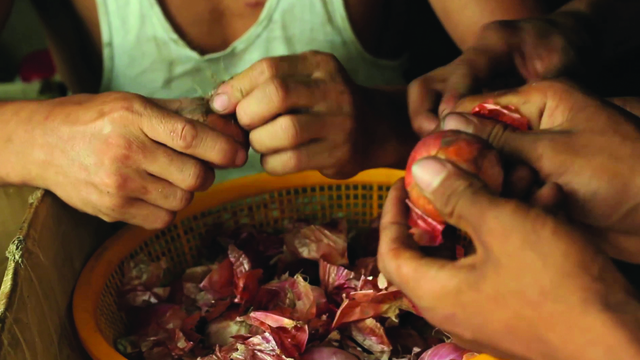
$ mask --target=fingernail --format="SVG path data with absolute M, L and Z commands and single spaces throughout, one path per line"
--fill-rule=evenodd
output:
M 237 166 L 240 166 L 244 165 L 248 155 L 246 152 L 242 151 L 239 151 L 236 157 L 236 162 L 235 162 Z
M 425 158 L 427 159 L 418 160 L 412 167 L 412 173 L 415 180 L 419 187 L 426 193 L 431 193 L 434 189 L 438 187 L 448 172 L 448 168 L 443 161 L 433 158 Z
M 448 115 L 444 118 L 443 129 L 446 130 L 457 130 L 469 133 L 473 133 L 474 125 L 473 121 L 465 116 L 457 113 L 453 113 Z
M 221 94 L 216 94 L 213 99 L 212 104 L 215 111 L 221 112 L 226 111 L 229 106 L 229 96 L 223 93 Z

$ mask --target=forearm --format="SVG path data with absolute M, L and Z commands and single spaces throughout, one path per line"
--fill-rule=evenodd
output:
M 38 110 L 42 109 L 43 105 L 46 101 L 13 101 L 11 102 L 0 102 L 0 159 L 0 186 L 4 185 L 39 186 L 32 179 L 33 164 L 30 164 L 28 160 L 35 151 L 37 151 L 34 139 L 35 134 L 32 124 L 35 124 L 35 120 L 42 117 L 37 115 Z
M 629 285 L 625 284 L 628 290 L 627 292 L 613 292 L 607 293 L 605 303 L 594 304 L 582 306 L 563 312 L 562 316 L 557 316 L 555 322 L 552 326 L 545 329 L 546 343 L 538 348 L 539 352 L 530 355 L 536 359 L 559 360 L 571 359 L 592 360 L 619 360 L 636 359 L 640 357 L 640 305 Z M 609 279 L 609 281 L 625 281 L 621 276 L 616 279 Z M 601 288 L 594 288 L 590 291 L 605 291 Z
M 380 88 L 368 89 L 369 94 L 368 98 L 370 115 L 372 120 L 366 131 L 365 144 L 369 154 L 367 168 L 379 168 L 384 167 L 389 168 L 404 169 L 410 153 L 419 139 L 413 130 L 408 116 L 407 93 L 406 87 Z
M 449 34 L 461 49 L 465 49 L 469 46 L 474 43 L 483 25 L 500 20 L 512 20 L 540 16 L 544 14 L 543 10 L 538 1 L 528 0 L 428 0 L 441 22 Z
M 574 335 L 566 339 L 568 341 L 564 347 L 566 351 L 560 354 L 557 359 L 579 358 L 585 360 L 598 360 L 603 359 L 618 360 L 635 359 L 640 357 L 640 324 L 638 320 L 640 312 L 636 309 L 634 314 L 617 314 L 600 318 L 594 318 L 590 328 L 584 327 L 582 332 L 577 331 Z

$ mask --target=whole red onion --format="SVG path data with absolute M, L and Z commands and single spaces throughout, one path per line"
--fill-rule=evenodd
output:
M 415 147 L 408 160 L 405 177 L 405 187 L 408 192 L 410 211 L 409 225 L 426 233 L 426 240 L 421 245 L 438 246 L 442 241 L 441 233 L 444 227 L 444 220 L 437 210 L 415 182 L 412 171 L 412 167 L 416 161 L 429 157 L 436 157 L 450 161 L 462 169 L 475 175 L 485 182 L 493 192 L 498 193 L 502 190 L 503 176 L 503 171 L 500 157 L 497 151 L 485 140 L 477 136 L 454 130 L 446 130 L 433 133 L 423 138 Z

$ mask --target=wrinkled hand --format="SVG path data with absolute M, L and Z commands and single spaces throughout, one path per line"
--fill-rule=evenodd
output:
M 441 117 L 452 110 L 459 99 L 468 95 L 481 92 L 486 88 L 504 88 L 516 85 L 524 80 L 529 82 L 573 72 L 580 71 L 576 55 L 578 49 L 585 40 L 576 37 L 575 31 L 568 30 L 566 23 L 572 21 L 559 14 L 558 19 L 551 17 L 534 19 L 499 21 L 486 25 L 480 32 L 477 42 L 451 63 L 428 73 L 413 81 L 408 90 L 410 116 L 414 130 L 423 137 L 439 125 Z
M 406 99 L 403 91 L 399 100 L 392 95 L 384 98 L 380 91 L 359 86 L 350 79 L 343 67 L 333 55 L 317 52 L 308 52 L 303 54 L 263 59 L 228 81 L 219 86 L 211 100 L 211 107 L 221 114 L 235 113 L 241 126 L 250 131 L 249 137 L 251 146 L 262 155 L 262 165 L 268 173 L 279 175 L 308 170 L 318 170 L 324 175 L 331 178 L 349 178 L 364 170 L 375 167 L 392 167 L 405 160 L 410 150 L 410 142 L 405 139 L 414 137 L 406 119 Z M 406 124 L 403 130 L 396 124 Z
M 247 144 L 243 145 L 240 128 L 217 116 L 206 116 L 198 120 L 206 121 L 209 126 L 174 113 L 191 109 L 192 100 L 150 100 L 129 93 L 107 93 L 99 95 L 81 95 L 53 100 L 48 103 L 46 116 L 33 125 L 34 155 L 24 162 L 29 164 L 31 177 L 27 182 L 50 190 L 73 207 L 108 221 L 122 221 L 148 228 L 162 228 L 171 223 L 176 212 L 186 207 L 193 199 L 193 192 L 207 189 L 214 181 L 213 167 L 239 167 L 247 160 Z
M 534 132 L 515 132 L 493 121 L 480 119 L 467 115 L 452 114 L 446 117 L 443 124 L 443 129 L 455 129 L 470 132 L 489 140 L 494 146 L 507 155 L 523 161 L 535 169 L 544 183 L 558 183 L 564 191 L 568 205 L 566 209 L 571 218 L 600 231 L 601 243 L 611 256 L 630 262 L 640 262 L 640 164 L 636 159 L 640 149 L 640 120 L 635 116 L 608 102 L 590 97 L 571 85 L 555 81 L 543 81 L 511 91 L 468 97 L 459 102 L 455 110 L 466 113 L 479 103 L 491 98 L 503 106 L 512 105 L 531 121 Z
M 378 264 L 383 274 L 409 297 L 424 317 L 435 326 L 452 335 L 456 343 L 473 351 L 489 353 L 504 359 L 550 360 L 571 359 L 627 359 L 640 355 L 639 343 L 640 307 L 627 284 L 608 258 L 598 251 L 586 234 L 559 221 L 543 211 L 512 200 L 495 197 L 478 179 L 445 160 L 428 158 L 415 163 L 413 173 L 419 186 L 446 220 L 469 234 L 477 250 L 475 254 L 457 261 L 444 260 L 425 256 L 408 233 L 406 195 L 402 180 L 393 185 L 386 201 L 381 218 Z

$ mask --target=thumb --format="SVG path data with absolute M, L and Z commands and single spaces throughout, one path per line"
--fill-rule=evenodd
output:
M 486 119 L 463 113 L 451 113 L 444 118 L 442 126 L 443 130 L 457 130 L 478 136 L 486 140 L 500 152 L 523 161 L 533 167 L 537 169 L 541 164 L 540 148 L 542 143 L 548 137 L 544 134 L 516 131 L 509 125 L 500 121 Z
M 436 157 L 430 157 L 417 161 L 412 168 L 412 173 L 416 183 L 447 223 L 451 224 L 468 233 L 474 240 L 478 239 L 479 231 L 492 220 L 496 207 L 501 205 L 502 199 L 495 197 L 481 180 L 469 173 L 464 171 L 452 163 Z

